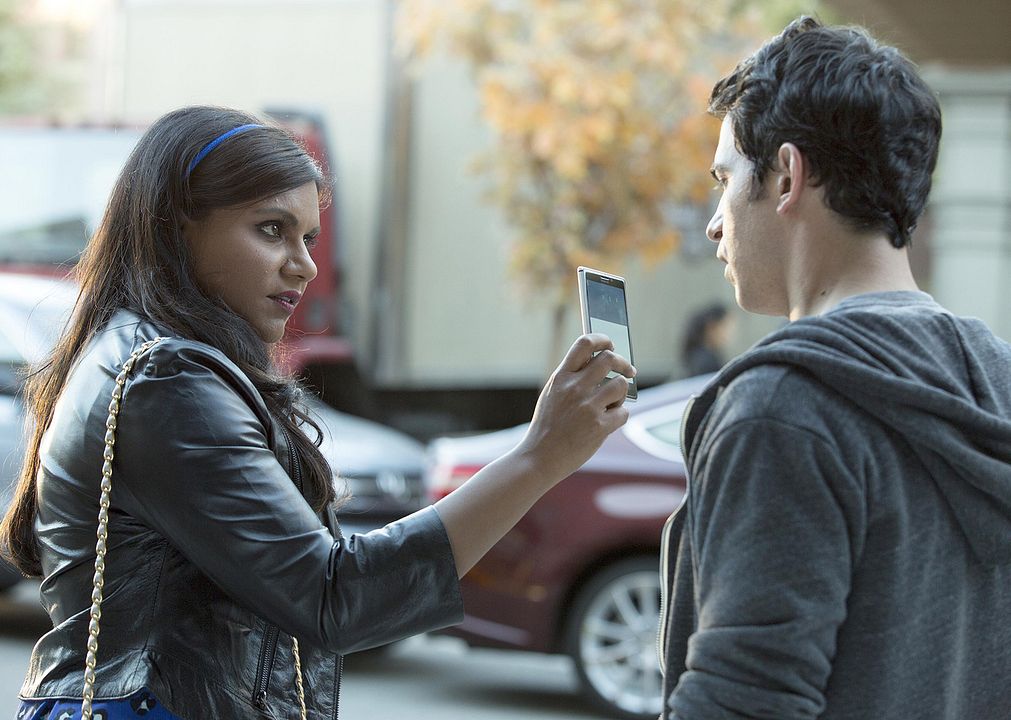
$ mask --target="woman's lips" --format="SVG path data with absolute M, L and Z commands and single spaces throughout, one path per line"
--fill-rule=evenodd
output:
M 280 294 L 282 295 L 270 296 L 270 299 L 282 308 L 289 314 L 293 313 L 298 303 L 298 298 L 288 294 Z

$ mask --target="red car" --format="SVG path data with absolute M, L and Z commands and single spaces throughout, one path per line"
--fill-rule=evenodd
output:
M 708 375 L 641 391 L 638 403 L 629 403 L 630 418 L 581 469 L 546 494 L 523 519 L 462 581 L 466 613 L 464 623 L 443 632 L 463 638 L 469 645 L 571 655 L 587 697 L 599 707 L 625 718 L 656 718 L 661 712 L 661 678 L 656 655 L 659 612 L 659 550 L 662 525 L 684 496 L 685 478 L 679 440 L 680 418 L 691 395 L 704 387 Z M 433 500 L 446 494 L 519 441 L 527 426 L 472 437 L 436 439 L 430 446 L 430 464 L 425 484 Z

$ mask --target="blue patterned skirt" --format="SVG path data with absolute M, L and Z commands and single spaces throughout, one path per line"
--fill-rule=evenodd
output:
M 126 698 L 111 700 L 94 700 L 93 705 L 93 720 L 134 720 L 139 717 L 148 720 L 181 720 L 161 705 L 150 691 L 143 689 Z M 81 699 L 44 699 L 42 700 L 23 700 L 16 716 L 16 720 L 79 720 L 81 716 Z

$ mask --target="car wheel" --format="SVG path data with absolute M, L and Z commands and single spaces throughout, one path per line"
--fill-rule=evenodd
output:
M 662 708 L 662 679 L 657 657 L 657 643 L 660 603 L 658 559 L 649 555 L 616 562 L 592 577 L 577 595 L 570 612 L 567 628 L 567 649 L 574 661 L 583 690 L 594 705 L 619 717 L 637 720 L 658 717 Z

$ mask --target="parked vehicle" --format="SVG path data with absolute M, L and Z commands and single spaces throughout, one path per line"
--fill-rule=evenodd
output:
M 24 369 L 30 364 L 41 360 L 56 340 L 69 315 L 77 293 L 73 283 L 57 279 L 0 272 L 0 509 L 5 511 L 9 504 L 22 461 L 25 439 L 24 419 L 25 409 L 21 393 Z M 21 575 L 7 562 L 0 558 L 0 591 L 10 588 L 21 580 Z
M 680 419 L 690 396 L 705 384 L 704 376 L 641 391 L 639 401 L 629 405 L 630 421 L 607 439 L 599 451 L 581 469 L 546 494 L 517 525 L 462 580 L 466 617 L 462 624 L 442 632 L 462 638 L 470 645 L 571 655 L 584 691 L 593 704 L 627 719 L 657 718 L 661 711 L 661 677 L 656 654 L 659 612 L 659 543 L 663 523 L 684 497 L 685 477 L 679 442 Z M 504 431 L 463 438 L 440 438 L 429 445 L 429 466 L 425 481 L 432 500 L 441 498 L 520 440 L 527 426 L 518 426 Z
M 335 411 L 317 398 L 309 398 L 309 404 L 324 433 L 321 449 L 335 471 L 338 495 L 350 490 L 354 497 L 339 509 L 338 516 L 345 533 L 364 532 L 386 524 L 420 508 L 423 496 L 424 446 L 407 435 L 370 421 Z M 5 510 L 10 503 L 12 487 L 20 470 L 24 449 L 24 404 L 21 394 L 23 369 L 29 364 L 39 361 L 54 343 L 68 318 L 77 293 L 74 283 L 59 278 L 0 272 L 0 509 Z M 20 574 L 0 560 L 0 591 L 20 581 Z

